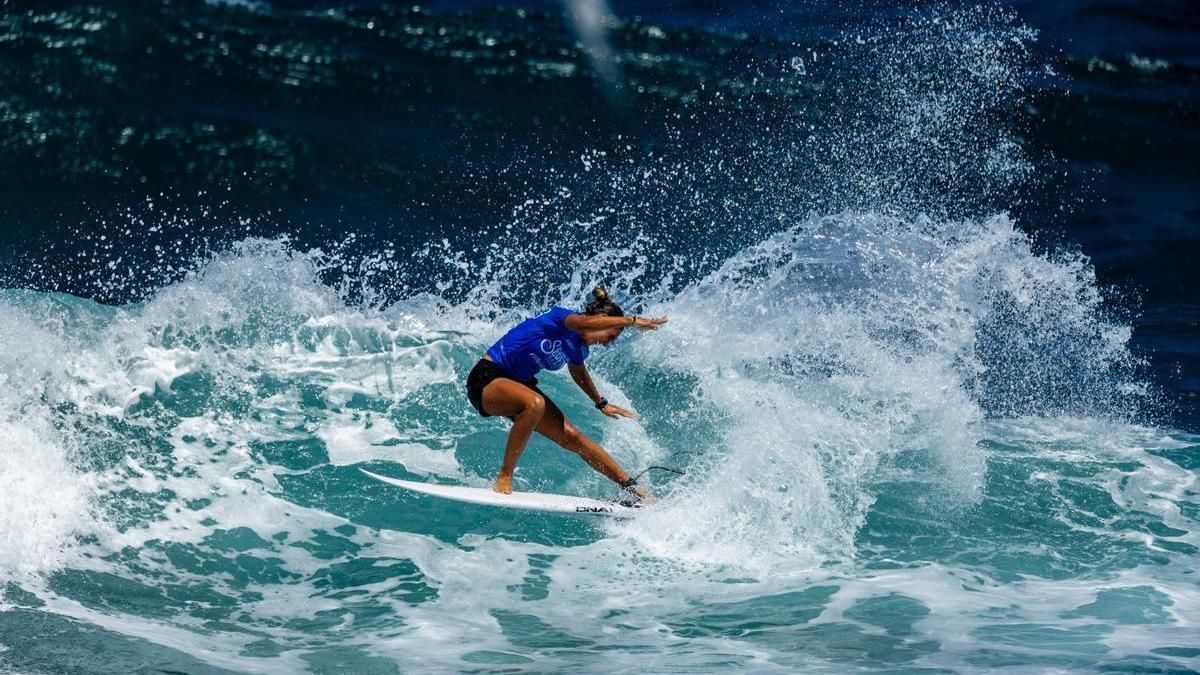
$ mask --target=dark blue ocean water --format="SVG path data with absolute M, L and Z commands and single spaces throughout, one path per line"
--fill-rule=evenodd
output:
M 0 17 L 0 669 L 18 672 L 804 671 L 827 672 L 1193 672 L 1198 668 L 1196 563 L 1200 544 L 1200 263 L 1200 17 L 1187 2 L 832 3 L 702 2 L 377 3 L 96 0 L 55 5 L 3 0 Z M 449 504 L 374 486 L 356 470 L 483 486 L 495 473 L 506 425 L 472 415 L 461 386 L 477 354 L 514 322 L 551 304 L 577 305 L 600 282 L 633 311 L 671 316 L 664 331 L 626 338 L 590 361 L 602 392 L 639 412 L 635 421 L 601 419 L 567 379 L 547 375 L 545 389 L 577 424 L 631 468 L 666 463 L 687 473 L 654 480 L 661 505 L 634 523 L 611 525 Z M 612 491 L 575 458 L 536 438 L 517 471 L 518 488 L 606 496 Z

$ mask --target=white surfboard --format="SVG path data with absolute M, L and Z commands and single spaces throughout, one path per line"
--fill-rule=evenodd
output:
M 513 491 L 510 495 L 499 493 L 489 488 L 478 488 L 407 481 L 376 474 L 359 468 L 364 474 L 379 481 L 415 492 L 460 502 L 525 510 L 555 513 L 605 516 L 617 518 L 631 518 L 637 515 L 640 506 L 625 506 L 617 502 L 567 495 Z

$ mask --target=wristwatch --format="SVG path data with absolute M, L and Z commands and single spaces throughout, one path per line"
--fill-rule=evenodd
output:
M 595 403 L 595 407 L 599 410 L 601 410 L 609 404 L 608 400 L 602 397 L 601 400 Z

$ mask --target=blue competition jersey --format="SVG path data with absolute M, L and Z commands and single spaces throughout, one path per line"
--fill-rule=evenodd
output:
M 588 356 L 589 351 L 580 334 L 564 326 L 565 318 L 575 312 L 562 307 L 555 307 L 540 315 L 526 320 L 513 328 L 487 350 L 488 356 L 513 377 L 521 381 L 530 381 L 541 369 L 558 370 L 568 362 L 581 365 Z

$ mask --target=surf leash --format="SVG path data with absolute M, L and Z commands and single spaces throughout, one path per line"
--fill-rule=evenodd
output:
M 634 483 L 644 475 L 651 470 L 659 470 L 669 472 L 678 475 L 685 475 L 684 471 L 668 467 L 657 465 L 650 465 L 635 475 L 632 479 Z

